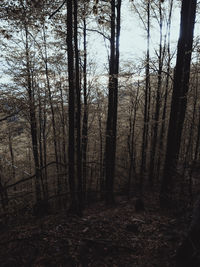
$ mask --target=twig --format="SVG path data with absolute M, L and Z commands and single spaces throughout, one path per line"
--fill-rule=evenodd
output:
M 62 4 L 50 15 L 48 19 L 51 19 L 58 11 L 59 13 L 59 11 L 64 5 L 66 1 L 67 0 L 64 0 Z
M 88 29 L 87 27 L 86 31 L 95 32 L 103 36 L 105 39 L 109 40 L 111 39 L 102 32 L 96 29 Z M 78 27 L 81 29 L 83 29 L 83 27 Z

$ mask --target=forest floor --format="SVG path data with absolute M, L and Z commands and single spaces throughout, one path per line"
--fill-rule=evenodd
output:
M 124 197 L 118 197 L 115 206 L 107 209 L 102 201 L 94 204 L 86 209 L 82 218 L 67 215 L 64 211 L 48 215 L 42 218 L 28 217 L 24 216 L 14 219 L 6 225 L 2 223 L 0 231 L 0 267 L 43 266 L 49 267 L 54 266 L 90 266 L 99 267 L 103 266 L 146 267 L 173 267 L 175 263 L 175 253 L 179 243 L 183 237 L 189 222 L 189 216 L 187 212 L 180 213 L 177 209 L 172 210 L 166 213 L 159 209 L 158 204 L 158 199 L 150 194 L 144 198 L 145 207 L 145 211 L 136 212 L 134 207 L 135 199 L 133 198 L 129 201 Z

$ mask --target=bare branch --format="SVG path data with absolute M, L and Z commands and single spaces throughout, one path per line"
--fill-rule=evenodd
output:
M 103 36 L 105 39 L 110 40 L 110 38 L 100 31 L 95 29 L 88 29 L 87 27 L 86 31 L 95 32 Z M 83 29 L 83 27 L 78 27 L 81 29 Z
M 66 2 L 66 0 L 64 0 L 62 4 L 50 15 L 48 19 L 51 19 L 56 13 L 60 11 L 60 10 L 64 5 Z

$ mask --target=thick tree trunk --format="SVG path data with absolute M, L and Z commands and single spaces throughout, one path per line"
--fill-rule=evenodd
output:
M 119 62 L 119 45 L 120 25 L 120 21 L 121 1 L 117 1 L 117 5 L 115 0 L 111 0 L 111 32 L 110 51 L 109 74 L 109 90 L 108 109 L 106 131 L 106 136 L 105 159 L 105 171 L 106 175 L 105 182 L 105 187 L 106 193 L 105 195 L 107 204 L 113 204 L 114 200 L 114 186 L 115 164 L 116 144 L 117 120 L 117 116 L 118 94 L 118 84 Z M 116 17 L 115 6 L 117 6 L 117 16 Z
M 170 118 L 168 131 L 166 156 L 160 196 L 161 205 L 163 206 L 168 205 L 169 199 L 169 195 L 172 191 L 173 178 L 176 172 L 181 140 L 181 136 L 182 132 L 186 109 L 187 103 L 187 94 L 189 86 L 190 68 L 191 57 L 193 40 L 193 33 L 195 20 L 196 8 L 196 0 L 182 0 L 181 16 L 180 37 L 178 42 L 178 46 L 176 66 L 174 76 L 173 92 L 172 97 Z
M 72 0 L 68 0 L 70 1 L 67 1 L 67 43 L 68 51 L 67 49 L 68 59 L 68 79 L 69 87 L 68 108 L 69 121 L 68 130 L 68 161 L 69 159 L 68 166 L 69 183 L 70 191 L 70 199 L 71 201 L 69 211 L 75 213 L 76 213 L 77 209 L 77 202 L 75 190 L 75 97 L 74 76 L 74 61 L 73 40 L 73 9 Z

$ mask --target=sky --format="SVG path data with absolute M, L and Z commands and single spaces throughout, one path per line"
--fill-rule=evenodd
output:
M 140 61 L 145 58 L 146 44 L 146 40 L 145 31 L 143 25 L 140 20 L 138 15 L 135 13 L 129 0 L 122 1 L 121 22 L 120 48 L 120 56 L 121 62 L 124 61 L 133 62 L 131 63 L 136 64 Z M 95 57 L 99 68 L 100 72 L 102 72 L 107 61 L 108 57 L 107 52 L 106 54 L 105 44 L 102 36 L 100 36 L 96 33 L 91 36 L 89 40 L 89 49 L 93 57 Z M 180 8 L 177 7 L 173 13 L 172 21 L 171 34 L 172 50 L 176 48 L 179 35 L 180 17 Z M 155 56 L 154 49 L 158 48 L 159 34 L 158 29 L 158 25 L 154 22 L 152 25 L 151 34 L 151 38 L 150 42 L 151 50 L 150 49 L 151 56 Z
M 132 56 L 136 58 L 142 56 L 144 52 L 146 49 L 146 34 L 142 24 L 138 16 L 134 11 L 133 8 L 128 8 L 127 5 L 131 5 L 130 1 L 125 0 L 124 2 L 123 0 L 122 11 L 122 16 L 121 39 L 121 44 L 120 42 L 121 50 L 121 54 L 127 54 L 127 57 L 130 50 Z M 172 28 L 171 37 L 172 41 L 176 41 L 177 43 L 179 32 L 179 23 L 180 19 L 179 10 L 175 10 L 174 13 L 172 23 Z M 150 31 L 150 46 L 155 47 L 158 42 L 159 38 L 158 25 L 155 25 L 155 23 L 152 23 L 152 27 Z
M 135 13 L 132 7 L 134 1 L 126 0 L 122 0 L 121 25 L 120 48 L 120 61 L 122 65 L 125 60 L 133 64 L 137 65 L 140 60 L 140 62 L 145 59 L 146 44 L 146 40 L 145 31 L 143 25 L 140 20 L 139 16 Z M 88 42 L 88 48 L 90 56 L 90 60 L 94 61 L 97 65 L 97 71 L 100 75 L 107 72 L 105 65 L 106 66 L 108 62 L 108 44 L 105 48 L 105 42 L 102 37 L 97 33 L 89 33 Z M 172 50 L 176 50 L 179 33 L 180 19 L 180 7 L 176 7 L 174 11 L 173 11 L 171 32 Z M 151 44 L 151 49 L 150 54 L 153 58 L 155 55 L 154 49 L 158 48 L 159 35 L 158 28 L 158 24 L 154 22 L 152 24 L 150 46 Z M 198 23 L 195 28 L 196 35 L 199 34 L 200 36 L 200 28 Z M 4 75 L 0 80 L 1 82 L 5 77 Z M 2 74 L 2 70 L 0 67 L 0 75 Z M 95 26 L 92 27 L 95 28 Z M 175 58 L 174 61 L 175 64 Z

